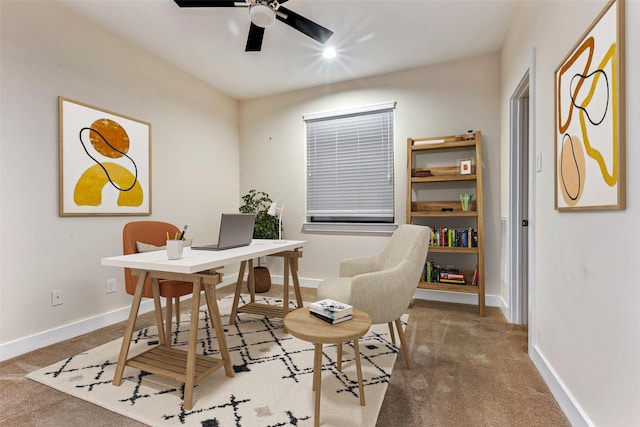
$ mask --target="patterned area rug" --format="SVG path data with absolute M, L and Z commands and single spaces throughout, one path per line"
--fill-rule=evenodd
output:
M 227 377 L 221 368 L 195 386 L 193 410 L 187 411 L 182 407 L 183 385 L 175 381 L 128 367 L 124 371 L 123 383 L 118 388 L 111 384 L 121 344 L 119 339 L 31 373 L 27 377 L 130 418 L 152 426 L 302 426 L 313 426 L 314 402 L 312 388 L 313 364 L 313 344 L 295 338 L 283 332 L 283 320 L 240 313 L 237 325 L 227 325 L 233 297 L 225 297 L 218 302 L 236 377 Z M 352 345 L 344 345 L 342 373 L 336 369 L 336 346 L 325 345 L 323 349 L 320 425 L 329 426 L 374 426 L 381 406 L 398 350 L 391 344 L 388 327 L 384 325 L 373 325 L 368 334 L 359 341 L 360 346 L 366 406 L 359 406 L 357 376 Z M 198 353 L 218 357 L 217 341 L 208 321 L 208 313 L 204 308 L 200 313 Z M 135 332 L 130 356 L 141 352 L 158 342 L 157 328 L 151 327 Z M 186 348 L 190 316 L 182 316 L 174 331 L 172 346 Z M 277 305 L 283 304 L 281 299 L 258 297 L 257 301 Z

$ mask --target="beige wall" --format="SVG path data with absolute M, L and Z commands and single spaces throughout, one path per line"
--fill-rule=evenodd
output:
M 484 176 L 485 180 L 486 280 L 488 294 L 495 295 L 499 294 L 498 245 L 499 173 L 500 169 L 499 98 L 499 56 L 495 54 L 398 72 L 329 86 L 266 97 L 240 103 L 241 155 L 242 162 L 240 184 L 241 192 L 253 188 L 287 199 L 283 219 L 286 238 L 308 240 L 304 257 L 301 262 L 301 273 L 307 279 L 320 279 L 337 274 L 339 262 L 343 258 L 370 254 L 382 249 L 389 235 L 316 234 L 300 232 L 305 216 L 305 137 L 302 116 L 308 113 L 321 112 L 373 104 L 396 100 L 395 155 L 396 223 L 405 223 L 406 171 L 406 139 L 423 137 L 464 133 L 469 129 L 481 130 L 483 134 Z M 475 302 L 476 298 L 458 293 L 459 301 Z M 493 298 L 489 303 L 500 304 L 499 298 Z M 432 297 L 443 297 L 442 293 L 432 293 Z
M 627 65 L 626 115 L 627 119 L 627 209 L 622 211 L 558 212 L 554 210 L 554 79 L 554 70 L 605 5 L 605 1 L 545 2 L 522 2 L 503 49 L 502 64 L 501 132 L 503 144 L 507 144 L 509 132 L 509 99 L 530 63 L 531 53 L 535 47 L 534 92 L 535 104 L 533 125 L 535 150 L 543 155 L 543 170 L 532 177 L 535 187 L 534 209 L 535 222 L 534 249 L 535 265 L 531 296 L 530 353 L 574 425 L 621 426 L 637 425 L 640 418 L 638 399 L 640 395 L 640 334 L 637 329 L 640 324 L 640 288 L 633 272 L 640 259 L 640 207 L 637 196 L 640 185 L 640 174 L 634 165 L 640 157 L 640 133 L 635 125 L 640 114 L 640 82 L 637 71 L 640 67 L 640 24 L 640 1 L 627 1 L 626 53 Z M 507 163 L 508 149 L 503 150 L 501 213 L 508 214 L 508 176 Z
M 0 100 L 0 342 L 3 359 L 14 342 L 23 340 L 40 346 L 65 337 L 55 331 L 77 324 L 95 328 L 126 313 L 130 298 L 122 292 L 122 272 L 99 266 L 99 258 L 121 252 L 121 227 L 132 218 L 60 218 L 57 213 L 57 96 L 65 96 L 152 123 L 153 219 L 189 224 L 189 232 L 202 241 L 216 239 L 218 213 L 237 209 L 240 195 L 253 187 L 287 199 L 284 217 L 286 237 L 309 240 L 301 266 L 301 276 L 310 283 L 336 273 L 341 258 L 374 252 L 385 244 L 387 236 L 363 235 L 301 234 L 304 217 L 304 114 L 396 100 L 396 182 L 397 222 L 404 221 L 405 138 L 458 133 L 470 128 L 484 131 L 485 210 L 487 241 L 487 293 L 496 305 L 509 299 L 499 286 L 499 217 L 508 215 L 508 176 L 509 98 L 531 61 L 531 50 L 535 48 L 534 150 L 543 154 L 543 172 L 534 175 L 535 259 L 531 297 L 530 354 L 574 425 L 627 426 L 640 419 L 636 401 L 640 393 L 640 335 L 636 329 L 640 322 L 640 285 L 624 278 L 640 260 L 640 208 L 635 197 L 640 186 L 640 175 L 632 162 L 640 158 L 639 133 L 632 125 L 640 113 L 640 83 L 635 73 L 627 72 L 627 209 L 619 212 L 559 213 L 553 210 L 553 70 L 604 5 L 603 0 L 564 2 L 522 2 L 501 55 L 489 55 L 239 103 L 80 17 L 54 2 L 1 1 Z M 627 1 L 627 70 L 639 70 L 640 1 Z M 66 303 L 50 307 L 50 290 L 63 289 Z M 117 294 L 105 295 L 105 280 L 114 276 L 120 281 Z
M 1 1 L 1 8 L 1 175 L 0 344 L 44 333 L 40 345 L 48 343 L 47 331 L 80 322 L 90 326 L 114 319 L 109 313 L 125 314 L 131 299 L 124 291 L 122 270 L 100 266 L 100 258 L 122 253 L 122 226 L 130 220 L 151 219 L 189 225 L 189 234 L 202 240 L 214 240 L 217 236 L 217 219 L 223 210 L 236 211 L 239 201 L 239 166 L 237 102 L 208 86 L 69 11 L 55 2 Z M 57 99 L 59 95 L 152 123 L 152 149 L 153 215 L 149 217 L 98 217 L 62 218 L 58 216 Z M 50 306 L 50 290 L 64 291 L 64 305 Z M 106 278 L 118 279 L 118 293 L 106 295 Z

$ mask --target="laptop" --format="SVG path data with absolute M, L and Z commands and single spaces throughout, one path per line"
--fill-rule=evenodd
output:
M 218 244 L 192 245 L 190 249 L 199 250 L 221 250 L 245 246 L 247 246 L 252 242 L 256 214 L 223 214 L 221 219 Z

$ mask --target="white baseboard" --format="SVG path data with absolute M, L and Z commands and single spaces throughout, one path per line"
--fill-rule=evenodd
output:
M 51 329 L 6 343 L 0 345 L 0 361 L 4 361 L 23 354 L 32 351 L 102 328 L 127 319 L 129 315 L 130 307 L 123 307 L 123 308 L 55 328 Z M 141 314 L 154 310 L 153 299 L 142 301 L 139 312 Z
M 543 378 L 560 407 L 563 412 L 569 421 L 572 427 L 593 427 L 595 426 L 584 411 L 577 402 L 544 356 L 535 345 L 529 345 L 529 354 L 531 359 Z
M 131 307 L 127 306 L 119 309 L 55 328 L 51 329 L 6 343 L 0 344 L 0 361 L 4 361 L 35 350 L 69 339 L 73 338 L 128 319 Z M 153 299 L 144 299 L 140 306 L 139 314 L 147 313 L 154 309 Z M 237 274 L 225 278 L 218 288 L 235 282 Z
M 477 295 L 464 293 L 420 289 L 416 289 L 415 298 L 427 300 L 444 302 L 465 304 L 474 305 L 478 305 L 478 299 Z M 493 307 L 501 307 L 501 297 L 494 295 L 485 295 L 485 305 Z
M 0 362 L 40 348 L 82 335 L 127 319 L 129 315 L 129 307 L 124 307 L 119 309 L 45 331 L 9 342 L 0 344 Z M 477 304 L 477 297 L 474 295 L 417 289 L 415 297 L 419 299 L 468 304 Z M 322 279 L 308 279 L 300 278 L 299 282 L 302 287 L 317 288 Z M 153 310 L 153 301 L 149 299 L 141 302 L 140 314 L 148 312 Z M 238 274 L 226 276 L 218 287 L 226 286 L 235 282 Z M 486 302 L 487 306 L 500 306 L 500 299 L 496 296 L 487 296 Z M 282 276 L 272 275 L 273 283 L 282 283 Z

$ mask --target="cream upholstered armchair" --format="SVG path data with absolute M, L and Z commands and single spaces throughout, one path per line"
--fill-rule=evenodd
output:
M 400 318 L 410 304 L 420 279 L 426 259 L 431 231 L 429 227 L 405 224 L 399 226 L 382 252 L 368 257 L 344 259 L 340 264 L 340 277 L 327 279 L 321 282 L 317 290 L 318 300 L 327 298 L 349 304 L 370 314 L 373 324 L 388 323 L 393 343 L 396 343 L 392 324 L 395 323 L 407 366 L 410 369 L 410 362 Z

